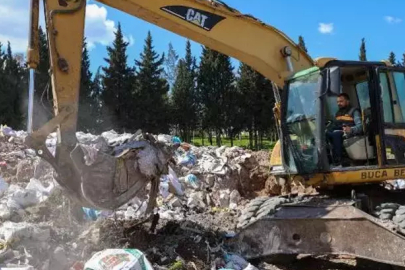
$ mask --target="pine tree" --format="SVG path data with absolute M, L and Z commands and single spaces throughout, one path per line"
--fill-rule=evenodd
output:
M 140 55 L 140 59 L 135 61 L 137 71 L 136 74 L 135 100 L 140 101 L 136 103 L 135 113 L 132 118 L 137 118 L 138 128 L 151 133 L 167 133 L 169 130 L 169 103 L 168 96 L 169 86 L 166 79 L 163 78 L 164 53 L 161 57 L 154 49 L 153 40 L 150 32 L 148 32 L 143 51 Z
M 164 74 L 164 78 L 169 82 L 170 88 L 172 88 L 176 79 L 177 75 L 177 64 L 179 57 L 179 56 L 174 49 L 172 43 L 169 43 L 169 47 L 167 56 L 164 62 L 165 66 Z
M 244 109 L 240 119 L 248 130 L 249 134 L 250 148 L 258 149 L 264 133 L 269 131 L 273 124 L 272 121 L 272 109 L 274 105 L 274 99 L 271 82 L 261 74 L 248 65 L 241 63 L 239 71 L 240 73 L 240 77 L 237 84 L 242 97 L 242 104 L 239 105 Z
M 92 78 L 92 74 L 90 70 L 90 62 L 89 53 L 87 47 L 87 43 L 84 39 L 83 45 L 81 67 L 81 74 L 80 89 L 78 123 L 78 130 L 85 132 L 94 132 L 97 125 L 95 121 L 96 109 L 97 105 L 93 95 L 94 87 Z
M 126 129 L 132 130 L 135 128 L 132 124 L 130 117 L 132 113 L 133 105 L 132 103 L 133 99 L 132 93 L 133 87 L 133 69 L 127 65 L 127 55 L 126 51 L 129 43 L 124 41 L 124 37 L 119 23 L 112 46 L 107 47 L 108 58 L 103 59 L 108 63 L 107 67 L 102 68 L 104 75 L 102 79 L 103 91 L 102 95 L 103 107 L 103 117 L 104 123 L 103 127 L 107 130 L 114 129 L 118 132 L 122 132 Z
M 300 35 L 299 37 L 299 41 L 298 45 L 306 52 L 308 52 L 308 50 L 307 50 L 305 42 L 303 37 Z
M 0 98 L 0 124 L 8 124 L 10 111 L 9 110 L 9 102 L 8 87 L 6 87 L 6 76 L 4 71 L 5 61 L 6 59 L 5 54 L 3 49 L 3 45 L 0 41 Z
M 203 129 L 208 131 L 210 143 L 212 144 L 212 131 L 215 131 L 216 135 L 216 144 L 221 146 L 221 137 L 223 129 L 227 129 L 226 124 L 225 125 L 227 114 L 226 99 L 229 95 L 228 92 L 233 90 L 234 78 L 233 69 L 229 57 L 204 46 L 201 58 L 198 77 L 198 88 L 199 96 L 202 107 L 202 115 L 203 119 L 202 124 Z
M 96 72 L 94 76 L 94 78 L 92 82 L 93 89 L 92 90 L 92 98 L 95 106 L 93 111 L 94 115 L 94 119 L 93 119 L 95 124 L 94 131 L 96 133 L 100 133 L 103 131 L 104 121 L 102 113 L 103 108 L 102 91 L 103 93 L 102 84 L 102 76 L 100 71 L 102 67 L 99 67 Z
M 360 49 L 359 60 L 362 61 L 367 61 L 366 52 L 366 48 L 365 39 L 363 38 L 362 37 Z
M 2 122 L 16 129 L 20 129 L 24 125 L 22 121 L 23 119 L 23 110 L 22 95 L 24 92 L 24 84 L 26 76 L 24 69 L 18 62 L 14 57 L 12 51 L 11 46 L 9 41 L 6 51 L 6 53 L 3 57 L 4 61 L 3 79 L 3 83 L 0 87 L 3 89 L 1 97 L 4 102 L 1 114 L 2 116 Z
M 195 59 L 192 55 L 189 41 L 186 42 L 186 54 L 184 59 L 180 59 L 177 68 L 177 75 L 172 92 L 172 110 L 173 122 L 178 125 L 180 130 L 182 139 L 187 142 L 191 142 L 191 132 L 197 127 L 197 102 L 195 84 Z
M 405 66 L 405 51 L 402 56 L 402 63 L 401 63 L 404 68 Z
M 391 51 L 389 55 L 389 59 L 388 57 L 389 62 L 393 65 L 394 65 L 398 64 L 396 62 L 396 57 L 395 53 Z
M 50 60 L 48 48 L 48 43 L 46 35 L 40 25 L 39 30 L 39 63 L 37 68 L 35 72 L 34 100 L 33 117 L 33 128 L 36 129 L 40 127 L 48 121 L 54 116 L 53 105 L 53 97 L 51 79 L 49 74 L 50 64 Z

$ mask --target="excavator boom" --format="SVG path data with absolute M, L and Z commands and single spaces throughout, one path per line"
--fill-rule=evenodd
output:
M 193 0 L 144 1 L 140 0 L 117 1 L 112 0 L 100 0 L 99 2 L 115 8 L 199 43 L 209 47 L 212 49 L 235 58 L 249 65 L 281 87 L 291 68 L 296 72 L 314 66 L 313 61 L 310 56 L 288 37 L 284 33 L 273 27 L 268 25 L 249 15 L 245 15 L 219 1 Z M 282 51 L 287 45 L 291 53 L 291 67 L 284 57 Z

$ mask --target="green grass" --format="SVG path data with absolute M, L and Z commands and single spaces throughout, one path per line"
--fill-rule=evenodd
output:
M 242 137 L 241 140 L 237 139 L 233 140 L 234 146 L 244 147 L 243 148 L 249 149 L 249 139 L 246 135 L 246 137 Z M 273 148 L 276 142 L 272 142 L 269 140 L 263 140 L 263 148 L 261 149 L 269 150 Z M 193 141 L 192 139 L 192 144 L 199 147 L 199 146 L 203 146 L 202 143 L 202 138 L 200 137 L 194 137 Z M 225 138 L 221 138 L 222 140 L 222 145 L 229 146 L 231 146 L 231 140 L 228 138 L 223 137 Z M 210 145 L 208 139 L 204 137 L 204 146 L 208 146 Z M 216 146 L 215 138 L 213 138 L 213 145 Z

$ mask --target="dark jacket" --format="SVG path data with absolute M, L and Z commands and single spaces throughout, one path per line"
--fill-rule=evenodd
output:
M 362 123 L 360 111 L 356 108 L 354 108 L 350 106 L 347 106 L 349 107 L 339 109 L 335 116 L 335 129 L 342 130 L 344 125 L 351 127 L 351 131 L 350 135 L 357 135 L 362 133 Z

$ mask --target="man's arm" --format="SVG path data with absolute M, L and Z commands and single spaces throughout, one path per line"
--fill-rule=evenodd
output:
M 360 114 L 359 110 L 355 110 L 353 114 L 354 118 L 355 126 L 351 127 L 350 133 L 352 134 L 350 135 L 357 135 L 361 133 L 362 133 L 363 129 L 362 122 L 361 114 Z

